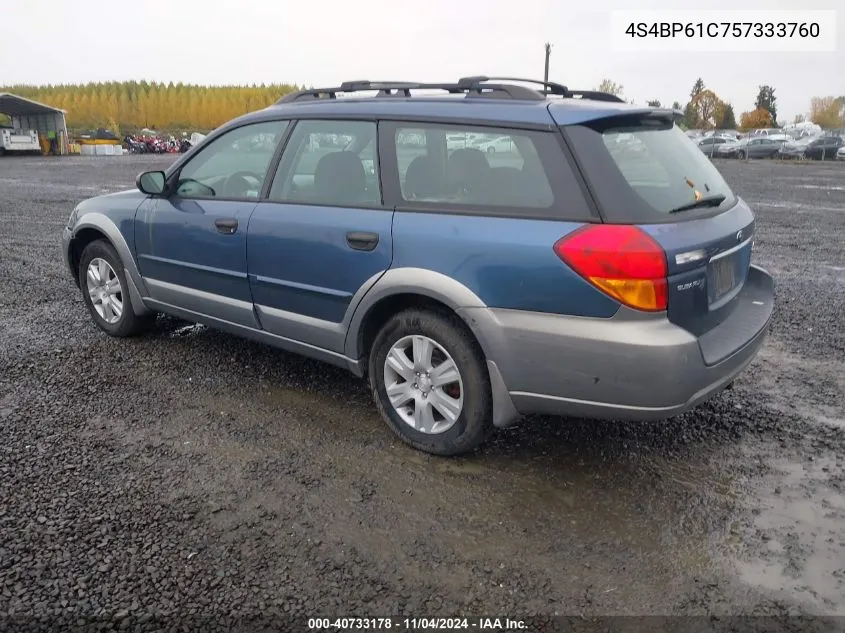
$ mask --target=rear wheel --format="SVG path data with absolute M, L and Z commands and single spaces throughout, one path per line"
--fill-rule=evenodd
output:
M 103 240 L 98 240 L 89 244 L 82 253 L 79 268 L 79 285 L 83 295 L 83 299 L 96 325 L 107 334 L 117 337 L 127 337 L 142 332 L 155 318 L 154 314 L 140 316 L 135 314 L 130 299 L 123 264 L 113 245 Z
M 737 157 L 741 160 L 743 160 L 747 158 L 747 156 L 746 152 L 742 151 L 740 151 L 737 153 Z
M 474 450 L 486 439 L 492 430 L 492 399 L 489 379 L 483 354 L 477 343 L 457 317 L 428 310 L 411 309 L 397 314 L 386 323 L 376 337 L 369 358 L 369 377 L 374 399 L 381 416 L 402 440 L 416 449 L 439 455 L 453 455 Z

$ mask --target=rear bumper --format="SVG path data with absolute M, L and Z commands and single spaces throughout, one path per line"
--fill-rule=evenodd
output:
M 493 309 L 467 309 L 463 315 L 474 330 L 491 363 L 497 368 L 512 403 L 520 414 L 538 413 L 593 418 L 645 420 L 664 419 L 684 412 L 727 386 L 754 359 L 766 336 L 773 309 L 773 280 L 766 271 L 752 265 L 735 309 L 727 319 L 700 339 L 665 319 L 623 308 L 610 320 Z

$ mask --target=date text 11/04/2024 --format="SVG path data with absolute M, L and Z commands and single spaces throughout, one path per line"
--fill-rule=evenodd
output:
M 821 31 L 820 25 L 815 22 L 804 23 L 792 22 L 787 23 L 759 22 L 701 22 L 693 23 L 671 22 L 637 23 L 631 22 L 625 30 L 625 34 L 634 37 L 656 37 L 671 38 L 675 37 L 698 38 L 789 38 L 797 37 L 806 38 L 818 38 Z
M 467 618 L 427 618 L 423 617 L 385 618 L 308 618 L 308 630 L 346 631 L 361 630 L 389 630 L 416 631 L 439 630 L 470 630 L 474 629 L 492 631 L 526 630 L 527 626 L 524 620 L 507 618 L 491 617 Z

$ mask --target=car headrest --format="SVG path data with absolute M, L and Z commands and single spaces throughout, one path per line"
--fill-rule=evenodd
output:
M 321 201 L 342 203 L 361 200 L 366 188 L 366 177 L 363 165 L 357 154 L 349 151 L 332 152 L 324 156 L 318 161 L 314 175 L 314 197 Z

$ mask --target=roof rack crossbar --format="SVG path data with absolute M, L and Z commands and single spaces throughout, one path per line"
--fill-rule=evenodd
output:
M 618 102 L 625 103 L 624 99 L 610 93 L 592 90 L 574 90 L 569 92 L 569 96 L 578 98 L 601 101 L 612 102 Z
M 377 91 L 379 97 L 410 96 L 411 89 L 439 89 L 452 93 L 465 91 L 456 84 L 383 81 L 356 80 L 344 82 L 339 86 L 330 88 L 309 89 L 287 94 L 276 102 L 277 104 L 325 98 L 336 98 L 337 93 L 350 93 L 368 91 Z
M 485 91 L 493 91 L 503 93 L 512 99 L 519 100 L 539 101 L 544 100 L 544 96 L 538 91 L 522 86 L 510 84 L 475 83 L 463 84 L 459 83 L 458 85 L 462 90 L 467 92 L 467 98 L 471 95 L 483 95 Z
M 411 96 L 411 90 L 441 90 L 454 94 L 464 93 L 471 94 L 485 94 L 490 91 L 499 91 L 512 99 L 529 100 L 542 100 L 543 96 L 538 92 L 524 87 L 504 84 L 488 84 L 432 83 L 369 81 L 347 81 L 337 87 L 329 88 L 309 89 L 287 94 L 276 102 L 278 104 L 319 99 L 335 99 L 338 93 L 349 93 L 369 91 L 377 91 L 377 97 Z
M 559 96 L 569 96 L 569 90 L 565 85 L 555 82 L 546 81 L 527 78 L 511 77 L 493 77 L 481 75 L 482 76 L 473 76 L 460 78 L 457 84 L 461 85 L 470 86 L 491 81 L 513 81 L 536 84 L 543 86 L 546 91 Z
M 311 99 L 335 99 L 338 89 L 334 88 L 323 88 L 319 89 L 309 89 L 290 93 L 284 96 L 275 103 L 278 104 Z

